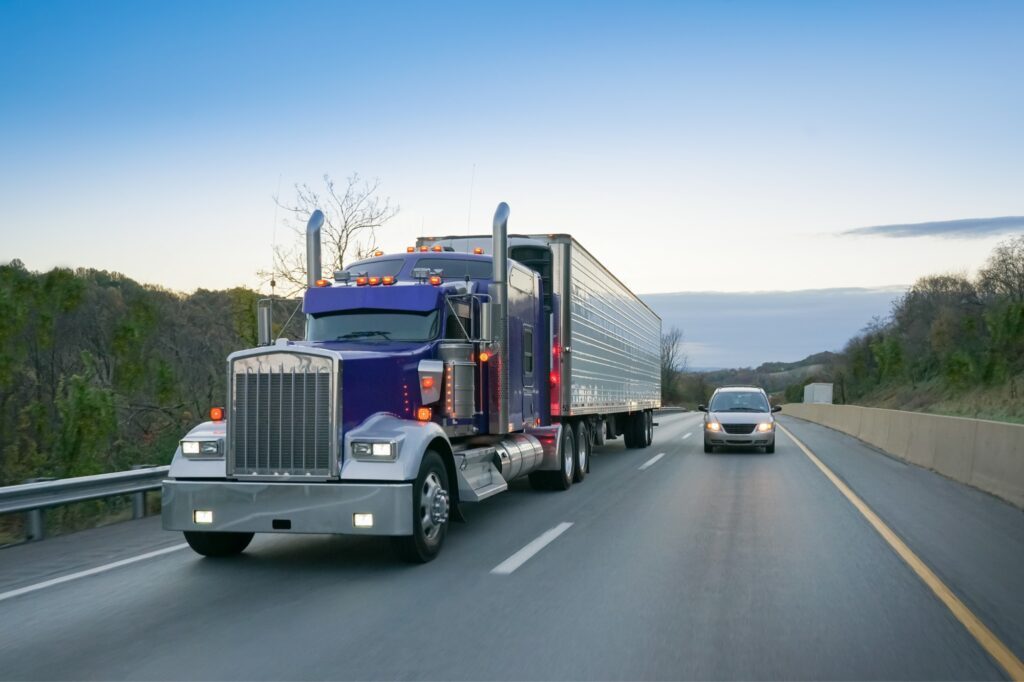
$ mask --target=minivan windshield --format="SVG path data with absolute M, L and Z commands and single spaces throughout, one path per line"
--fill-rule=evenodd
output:
M 763 393 L 756 391 L 722 391 L 715 394 L 709 408 L 709 412 L 756 412 L 761 413 L 770 412 L 770 406 Z
M 375 342 L 400 341 L 405 342 L 423 342 L 435 339 L 440 332 L 440 317 L 437 309 L 424 312 L 366 309 L 323 313 L 310 316 L 307 323 L 307 340 L 316 342 L 333 341 L 349 341 L 353 340 Z

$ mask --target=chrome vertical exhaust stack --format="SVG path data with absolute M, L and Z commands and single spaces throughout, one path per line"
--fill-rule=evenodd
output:
M 502 202 L 498 206 L 494 215 L 493 224 L 492 248 L 493 258 L 492 283 L 489 288 L 491 303 L 491 317 L 492 325 L 491 338 L 497 350 L 494 359 L 490 364 L 491 378 L 489 431 L 493 434 L 501 434 L 509 432 L 508 367 L 508 318 L 507 303 L 508 251 L 507 226 L 510 210 L 506 203 Z
M 325 220 L 323 212 L 317 208 L 312 214 L 307 222 L 306 235 L 307 287 L 315 288 L 317 281 L 321 279 L 321 228 Z

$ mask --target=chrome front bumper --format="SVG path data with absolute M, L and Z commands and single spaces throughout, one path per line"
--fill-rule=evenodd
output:
M 182 531 L 219 531 L 273 533 L 309 533 L 375 535 L 409 535 L 413 533 L 412 496 L 412 483 L 308 483 L 164 480 L 163 484 L 162 521 L 164 529 Z M 373 514 L 373 528 L 355 528 L 353 514 Z M 213 523 L 196 524 L 193 513 L 199 510 L 213 512 Z
M 708 444 L 716 446 L 747 447 L 759 447 L 771 445 L 775 439 L 775 432 L 756 432 L 749 434 L 731 434 L 723 432 L 710 432 L 705 429 L 705 439 Z

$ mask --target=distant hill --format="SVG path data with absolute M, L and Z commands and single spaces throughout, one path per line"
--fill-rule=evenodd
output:
M 795 362 L 766 362 L 755 368 L 726 369 L 700 372 L 706 383 L 713 386 L 728 385 L 757 385 L 772 393 L 783 391 L 787 386 L 820 376 L 826 377 L 839 356 L 831 352 L 821 352 L 810 355 L 803 359 Z
M 824 350 L 840 351 L 848 340 L 856 335 L 875 317 L 887 318 L 895 301 L 906 292 L 906 286 L 875 288 L 842 288 L 771 292 L 685 292 L 645 295 L 641 297 L 662 317 L 664 328 L 678 327 L 684 333 L 684 351 L 688 357 L 690 368 L 707 367 L 756 367 L 774 361 L 795 362 Z

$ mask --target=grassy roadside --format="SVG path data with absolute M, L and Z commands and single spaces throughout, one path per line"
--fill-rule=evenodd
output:
M 959 390 L 950 388 L 935 380 L 914 385 L 898 385 L 882 386 L 855 402 L 864 406 L 920 412 L 948 416 L 954 416 L 1024 424 L 1024 375 L 1018 375 L 1004 384 L 995 386 L 982 386 Z

